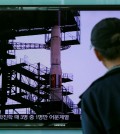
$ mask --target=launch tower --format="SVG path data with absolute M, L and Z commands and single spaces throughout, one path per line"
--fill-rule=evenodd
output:
M 0 100 L 0 111 L 1 115 L 27 114 L 30 115 L 56 115 L 54 114 L 69 115 L 71 112 L 71 119 L 73 122 L 72 126 L 77 120 L 78 125 L 80 117 L 79 109 L 68 96 L 73 93 L 70 89 L 65 87 L 63 83 L 69 82 L 73 80 L 69 74 L 62 73 L 60 63 L 61 63 L 59 50 L 64 50 L 69 48 L 73 45 L 77 45 L 80 44 L 80 21 L 79 17 L 80 15 L 79 11 L 71 10 L 61 10 L 59 18 L 58 20 L 58 11 L 0 11 L 0 18 L 2 18 L 0 22 L 0 71 L 1 77 Z M 19 50 L 32 49 L 51 49 L 51 65 L 50 69 L 44 66 L 40 63 L 34 64 L 28 64 L 25 62 L 14 64 L 9 64 L 8 66 L 8 61 L 16 58 L 15 51 Z M 27 36 L 29 35 L 44 35 L 45 39 L 45 44 L 12 42 L 9 41 L 16 38 L 16 37 L 21 36 Z M 75 32 L 75 38 L 67 38 L 65 34 L 69 32 Z M 56 44 L 56 39 L 59 44 L 59 49 L 55 55 L 52 49 L 58 49 L 54 44 Z M 57 54 L 57 61 L 52 58 Z M 60 23 L 57 27 L 58 21 L 60 18 Z

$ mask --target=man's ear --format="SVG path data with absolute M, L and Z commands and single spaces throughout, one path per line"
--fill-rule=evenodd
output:
M 95 49 L 94 50 L 95 54 L 99 61 L 102 61 L 103 59 L 103 57 L 100 52 Z

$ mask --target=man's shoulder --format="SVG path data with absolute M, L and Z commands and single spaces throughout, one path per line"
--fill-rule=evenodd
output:
M 99 87 L 97 86 L 103 84 L 103 82 L 105 78 L 106 77 L 102 76 L 100 77 L 91 83 L 91 85 L 87 88 L 88 89 L 84 92 L 92 90 L 97 87 Z
M 111 83 L 112 85 L 112 79 L 116 78 L 114 77 L 118 78 L 114 75 L 116 74 L 119 75 L 119 79 L 120 77 L 120 68 L 118 68 L 113 70 L 112 70 L 108 72 L 99 78 L 97 79 L 93 82 L 91 84 L 87 89 L 84 93 L 83 91 L 83 94 L 79 97 L 81 98 L 83 95 L 84 94 L 86 94 L 92 91 L 92 92 L 96 92 L 98 88 L 100 89 L 104 87 L 104 89 L 106 85 L 106 81 L 108 83 L 109 81 L 109 87 Z
M 106 77 L 104 76 L 106 75 L 104 75 L 100 77 L 91 83 L 91 85 L 87 88 L 89 89 L 94 86 L 96 86 L 102 82 L 103 82 Z
M 89 94 L 89 92 L 94 91 L 92 90 L 97 89 L 95 88 L 99 86 L 97 85 L 101 85 L 100 82 L 101 84 L 104 78 L 104 76 L 101 76 L 101 77 L 97 79 L 93 82 L 91 84 L 87 89 L 88 90 L 86 90 L 81 94 L 79 98 L 82 98 L 84 96 L 82 95 Z

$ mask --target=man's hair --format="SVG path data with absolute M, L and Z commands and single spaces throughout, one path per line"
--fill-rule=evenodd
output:
M 117 47 L 107 48 L 104 50 L 100 49 L 102 50 L 96 48 L 96 50 L 100 52 L 102 56 L 109 60 L 113 60 L 119 58 L 120 58 L 120 46 L 115 46 Z
M 106 59 L 113 60 L 119 57 L 120 57 L 120 19 L 116 18 L 106 18 L 102 20 L 95 25 L 92 30 L 91 35 L 91 41 L 92 45 L 96 48 L 94 49 L 98 50 Z

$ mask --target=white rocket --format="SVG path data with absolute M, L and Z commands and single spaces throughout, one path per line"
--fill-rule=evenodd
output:
M 52 28 L 51 37 L 51 62 L 50 77 L 51 84 L 50 85 L 51 89 L 50 87 L 51 91 L 50 96 L 51 101 L 58 101 L 62 100 L 62 90 L 61 86 L 62 82 L 62 78 L 61 75 L 62 77 L 61 62 L 61 41 L 60 32 L 61 34 L 60 27 L 57 25 L 56 25 Z

